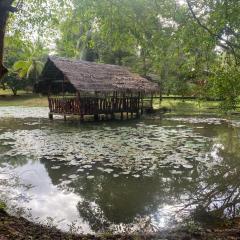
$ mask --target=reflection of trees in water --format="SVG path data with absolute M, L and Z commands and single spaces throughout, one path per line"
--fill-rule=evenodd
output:
M 80 214 L 91 226 L 93 230 L 100 231 L 107 228 L 112 224 L 123 224 L 128 225 L 134 223 L 137 217 L 142 218 L 155 213 L 161 205 L 167 202 L 171 205 L 181 197 L 176 194 L 172 197 L 170 188 L 169 190 L 160 180 L 156 175 L 155 177 L 142 180 L 122 177 L 115 179 L 109 176 L 103 176 L 95 174 L 95 179 L 91 181 L 80 179 L 82 188 L 79 188 L 79 194 L 85 199 L 77 205 Z
M 214 166 L 209 170 L 202 173 L 200 177 L 198 187 L 195 189 L 191 189 L 190 202 L 189 206 L 193 205 L 198 206 L 194 212 L 195 219 L 205 223 L 213 223 L 224 218 L 233 218 L 240 215 L 240 157 L 239 153 L 240 145 L 240 140 L 238 134 L 238 129 L 234 128 L 229 128 L 229 131 L 219 131 L 219 133 L 217 141 L 224 146 L 224 149 L 220 150 L 219 155 L 222 159 L 222 160 L 219 164 Z
M 194 167 L 191 169 L 177 168 L 178 174 L 173 174 L 172 170 L 176 170 L 174 164 L 157 169 L 155 173 L 150 177 L 141 177 L 136 179 L 132 177 L 122 176 L 115 178 L 111 174 L 103 173 L 97 170 L 92 170 L 90 174 L 94 176 L 94 179 L 87 179 L 86 169 L 84 173 L 77 172 L 79 166 L 69 166 L 64 162 L 54 162 L 48 159 L 42 160 L 51 178 L 54 185 L 60 186 L 63 180 L 69 180 L 68 175 L 77 175 L 62 188 L 70 190 L 81 196 L 82 200 L 77 205 L 78 210 L 82 218 L 90 224 L 93 230 L 100 231 L 107 228 L 112 224 L 132 224 L 136 218 L 149 216 L 157 212 L 164 204 L 173 205 L 181 202 L 181 198 L 190 196 L 189 203 L 197 207 L 195 211 L 195 215 L 198 219 L 202 218 L 206 222 L 210 222 L 217 218 L 221 219 L 224 216 L 234 217 L 239 214 L 240 208 L 239 200 L 240 188 L 240 163 L 239 148 L 240 146 L 237 129 L 235 128 L 228 128 L 220 126 L 215 126 L 212 132 L 219 137 L 215 141 L 216 143 L 224 146 L 224 149 L 219 151 L 217 155 L 216 164 L 210 167 L 193 159 L 189 160 Z M 61 167 L 58 169 L 52 169 L 57 165 Z M 220 158 L 222 160 L 217 162 Z
M 98 206 L 93 203 L 89 202 L 90 201 L 82 200 L 84 201 L 80 201 L 77 206 L 79 212 L 82 218 L 88 222 L 91 227 L 92 230 L 98 232 L 104 232 L 108 230 L 110 226 L 110 222 L 105 218 L 104 214 Z
M 191 182 L 191 178 L 197 176 L 197 164 L 191 172 L 187 169 L 179 169 L 179 174 L 172 174 L 173 166 L 164 167 L 161 171 L 157 170 L 151 177 L 143 177 L 137 178 L 121 175 L 115 179 L 112 174 L 103 173 L 96 169 L 91 171 L 91 175 L 93 175 L 95 179 L 87 179 L 86 171 L 82 173 L 77 172 L 78 166 L 69 166 L 62 162 L 56 162 L 46 159 L 40 160 L 45 166 L 54 185 L 61 186 L 65 189 L 69 189 L 79 195 L 82 199 L 77 206 L 80 215 L 85 221 L 89 223 L 93 230 L 98 231 L 106 230 L 111 224 L 124 224 L 129 225 L 140 222 L 143 219 L 150 222 L 146 216 L 157 214 L 158 210 L 162 208 L 165 204 L 172 205 L 179 204 L 188 184 L 195 184 L 195 182 Z M 64 186 L 61 185 L 61 181 L 68 180 L 70 175 L 77 176 Z M 61 167 L 58 169 L 51 168 L 57 165 Z
M 214 216 L 219 217 L 223 217 L 225 216 L 230 217 L 234 217 L 239 214 L 240 208 L 240 169 L 233 166 L 224 165 L 215 167 L 210 171 L 206 175 L 199 185 L 199 186 L 193 193 L 191 197 L 191 204 L 196 204 L 199 206 L 198 210 L 201 209 L 206 212 L 211 212 Z

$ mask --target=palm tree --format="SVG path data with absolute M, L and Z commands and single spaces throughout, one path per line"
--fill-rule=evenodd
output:
M 24 60 L 20 60 L 14 63 L 13 68 L 18 74 L 20 78 L 25 78 L 25 77 L 29 79 L 30 78 L 34 78 L 35 81 L 39 76 L 43 68 L 43 64 L 42 62 L 37 60 L 33 58 L 32 59 Z
M 39 59 L 41 54 L 40 49 L 39 50 L 40 45 L 35 48 L 36 49 L 28 47 L 30 48 L 27 54 L 28 55 L 26 60 L 20 60 L 14 63 L 13 68 L 14 71 L 18 73 L 18 75 L 21 79 L 25 78 L 29 80 L 30 80 L 29 84 L 31 87 L 35 84 L 37 80 L 40 75 L 43 68 L 43 64 L 42 62 L 37 59 Z

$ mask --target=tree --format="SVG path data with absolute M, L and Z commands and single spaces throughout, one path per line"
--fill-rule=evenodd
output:
M 223 100 L 221 103 L 220 107 L 224 110 L 236 109 L 238 103 L 239 103 L 240 81 L 239 82 L 240 76 L 240 68 L 234 64 L 231 64 L 227 63 L 229 64 L 220 65 L 220 68 L 219 66 L 215 66 L 215 70 L 213 76 L 211 76 L 209 83 L 210 90 L 213 96 L 215 96 L 215 97 Z
M 26 78 L 28 81 L 28 85 L 32 87 L 36 82 L 42 71 L 43 67 L 42 59 L 43 60 L 45 60 L 47 53 L 47 49 L 44 48 L 40 42 L 33 45 L 28 45 L 24 55 L 24 60 L 22 60 L 20 55 L 19 57 L 21 60 L 16 61 L 13 65 L 13 70 L 19 74 L 17 75 L 21 78 Z
M 13 70 L 18 73 L 18 75 L 21 79 L 24 78 L 30 80 L 29 85 L 32 87 L 36 82 L 42 71 L 43 67 L 43 63 L 33 58 L 25 61 L 24 60 L 20 60 L 16 62 L 13 66 Z
M 205 30 L 215 41 L 218 46 L 224 51 L 233 55 L 235 59 L 235 64 L 240 64 L 240 36 L 239 32 L 240 20 L 240 2 L 237 0 L 221 0 L 217 1 L 213 0 L 196 0 L 186 0 L 189 9 L 192 16 L 199 26 Z
M 2 81 L 1 81 L 4 86 L 6 86 L 12 90 L 14 96 L 16 96 L 18 91 L 19 90 L 24 89 L 26 85 L 26 80 L 24 79 L 22 79 L 18 76 L 19 75 L 12 70 L 9 70 L 8 74 L 7 74 L 3 77 Z
M 11 27 L 11 34 L 17 32 L 22 32 L 23 35 L 25 35 L 25 39 L 29 39 L 30 35 L 35 42 L 34 36 L 41 34 L 42 38 L 46 41 L 50 41 L 51 38 L 56 35 L 55 27 L 58 25 L 58 21 L 62 18 L 62 12 L 65 8 L 68 1 L 62 0 L 50 0 L 52 1 L 38 0 L 37 2 L 34 0 L 27 0 L 23 2 L 22 0 L 18 0 L 16 4 L 13 5 L 16 0 L 1 0 L 0 3 L 0 80 L 7 71 L 3 64 L 3 60 L 4 40 L 6 33 Z M 13 13 L 17 12 L 19 13 L 14 15 L 9 15 L 9 13 Z M 7 26 L 7 21 L 9 22 L 8 27 Z
M 33 43 L 30 41 L 24 39 L 21 33 L 15 33 L 11 35 L 7 35 L 5 39 L 5 53 L 4 60 L 6 67 L 18 74 L 18 78 L 23 79 L 25 88 L 26 86 L 29 89 L 31 89 L 35 83 L 41 72 L 43 67 L 43 62 L 48 54 L 48 49 L 44 47 L 44 45 L 40 42 Z M 5 78 L 0 81 L 2 88 L 9 86 Z M 10 81 L 12 86 L 14 82 L 19 86 L 18 81 Z M 6 78 L 10 80 L 13 78 Z
M 17 11 L 17 7 L 13 7 L 12 5 L 14 1 L 15 0 L 2 0 L 0 3 L 0 79 L 7 73 L 7 69 L 4 67 L 3 62 L 4 41 L 5 34 L 7 22 L 9 15 L 10 12 L 15 12 Z

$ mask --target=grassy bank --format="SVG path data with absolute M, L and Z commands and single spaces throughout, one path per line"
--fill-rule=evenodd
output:
M 188 115 L 189 114 L 193 115 L 196 114 L 209 114 L 213 113 L 214 114 L 219 113 L 221 112 L 219 108 L 219 102 L 217 101 L 208 101 L 188 100 L 183 100 L 185 101 L 178 99 L 179 100 L 169 99 L 164 99 L 160 104 L 159 100 L 155 99 L 153 105 L 154 109 L 163 109 L 170 110 L 172 113 L 181 115 L 184 114 Z
M 219 110 L 218 105 L 219 107 L 219 102 L 215 101 L 207 101 L 187 100 L 183 101 L 178 99 L 179 100 L 169 99 L 165 99 L 160 103 L 158 99 L 154 99 L 154 107 L 155 109 L 164 108 L 169 109 L 174 112 L 181 114 L 186 113 L 199 113 L 197 112 L 205 113 L 218 112 Z M 47 107 L 48 105 L 47 98 L 39 95 L 33 94 L 28 94 L 24 92 L 19 92 L 18 96 L 12 96 L 10 91 L 3 91 L 1 92 L 0 93 L 0 107 L 3 106 L 15 106 L 38 107 Z
M 47 107 L 48 105 L 47 99 L 48 98 L 37 95 L 31 94 L 22 94 L 17 96 L 5 95 L 1 95 L 0 98 L 0 107 L 11 106 L 16 106 L 35 107 Z

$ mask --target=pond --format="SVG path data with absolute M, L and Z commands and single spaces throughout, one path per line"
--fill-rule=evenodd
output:
M 0 199 L 7 202 L 9 211 L 15 214 L 21 214 L 32 221 L 51 224 L 65 231 L 72 230 L 83 233 L 138 231 L 153 232 L 168 228 L 185 223 L 189 219 L 208 224 L 213 218 L 234 217 L 239 213 L 240 157 L 240 121 L 211 117 L 188 117 L 164 116 L 146 117 L 139 120 L 90 123 L 81 124 L 76 121 L 65 122 L 61 119 L 47 120 L 48 108 L 40 108 L 1 107 L 0 112 Z

